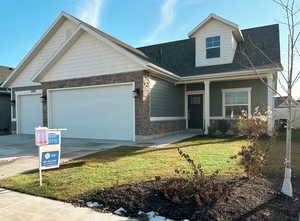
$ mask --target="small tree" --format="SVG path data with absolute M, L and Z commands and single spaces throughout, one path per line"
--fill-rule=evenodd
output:
M 266 113 L 261 113 L 257 108 L 253 114 L 249 117 L 247 113 L 243 112 L 240 118 L 239 127 L 239 133 L 242 135 L 247 137 L 249 141 L 246 145 L 243 145 L 240 151 L 235 155 L 231 158 L 235 159 L 239 157 L 244 168 L 244 170 L 248 177 L 254 177 L 262 174 L 262 170 L 266 163 L 268 153 L 273 143 L 275 136 L 273 136 L 265 142 L 263 142 L 259 139 L 268 134 L 267 117 Z
M 292 114 L 292 106 L 296 103 L 293 97 L 292 90 L 300 78 L 300 72 L 296 73 L 294 69 L 295 59 L 300 57 L 300 53 L 298 49 L 299 40 L 300 32 L 299 28 L 300 20 L 297 22 L 297 17 L 300 10 L 296 7 L 295 0 L 272 0 L 280 6 L 284 13 L 285 17 L 285 22 L 280 22 L 287 27 L 288 31 L 288 46 L 287 67 L 285 71 L 278 71 L 280 78 L 278 78 L 278 82 L 287 95 L 288 113 L 286 136 L 286 147 L 285 168 L 285 172 L 284 179 L 281 192 L 291 197 L 293 196 L 293 191 L 291 181 L 291 151 L 292 145 L 291 141 L 292 137 L 292 124 L 294 120 Z M 274 87 L 266 83 L 262 77 L 259 74 L 253 61 L 250 56 L 247 52 L 247 50 L 242 50 L 241 52 L 247 60 L 251 68 L 268 88 L 281 97 L 283 97 L 281 93 Z M 250 39 L 246 39 L 251 43 L 251 47 L 255 48 L 259 54 L 263 58 L 267 60 L 269 64 L 272 64 L 280 68 L 281 66 L 273 61 L 269 56 L 264 53 L 264 51 Z

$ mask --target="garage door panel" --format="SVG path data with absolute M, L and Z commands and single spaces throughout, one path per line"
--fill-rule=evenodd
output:
M 19 131 L 17 131 L 21 134 L 34 134 L 34 128 L 42 125 L 42 104 L 40 101 L 40 94 L 28 94 L 26 95 L 18 95 L 17 101 L 18 103 L 18 111 L 17 115 L 18 119 L 18 125 Z
M 97 87 L 77 89 L 72 89 L 53 91 L 50 92 L 51 104 L 51 127 L 56 128 L 67 128 L 68 130 L 65 134 L 66 137 L 89 138 L 104 139 L 133 140 L 134 126 L 133 118 L 134 114 L 134 107 L 132 95 L 132 85 L 130 85 Z

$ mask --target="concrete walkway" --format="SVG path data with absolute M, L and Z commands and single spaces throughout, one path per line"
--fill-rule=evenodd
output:
M 125 221 L 134 220 L 123 217 L 118 216 L 108 213 L 103 213 L 97 212 L 89 208 L 75 207 L 71 204 L 39 197 L 29 195 L 6 190 L 4 189 L 0 189 L 0 220 L 3 221 Z

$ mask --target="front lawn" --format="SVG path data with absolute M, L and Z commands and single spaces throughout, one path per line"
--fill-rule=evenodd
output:
M 43 171 L 43 186 L 39 188 L 38 173 L 31 173 L 0 180 L 0 186 L 28 193 L 64 200 L 71 200 L 82 194 L 98 189 L 111 187 L 116 185 L 133 183 L 150 180 L 157 176 L 164 178 L 174 176 L 174 170 L 186 166 L 185 160 L 180 159 L 176 147 L 180 146 L 186 152 L 197 162 L 201 162 L 208 174 L 220 168 L 220 174 L 225 176 L 238 175 L 243 173 L 237 161 L 229 158 L 238 152 L 242 144 L 247 141 L 228 138 L 224 139 L 214 139 L 203 137 L 196 137 L 191 139 L 167 146 L 142 148 L 138 147 L 121 147 L 105 151 L 63 164 L 60 169 L 54 170 Z
M 211 173 L 219 168 L 221 176 L 243 175 L 243 170 L 237 160 L 229 159 L 239 151 L 241 146 L 247 142 L 247 140 L 227 138 L 222 139 L 202 137 L 198 136 L 178 143 L 161 147 L 121 147 L 96 153 L 86 157 L 68 162 L 62 165 L 59 169 L 53 170 L 43 171 L 43 186 L 39 188 L 38 172 L 8 178 L 0 181 L 0 187 L 13 189 L 24 192 L 53 198 L 67 201 L 75 199 L 79 196 L 86 194 L 94 190 L 104 189 L 123 184 L 137 183 L 154 179 L 155 175 L 164 178 L 175 176 L 174 170 L 178 168 L 182 168 L 186 166 L 186 162 L 180 158 L 176 148 L 180 147 L 193 158 L 195 162 L 201 162 L 204 168 L 206 173 Z M 285 156 L 285 134 L 280 134 L 271 150 L 267 166 L 265 168 L 264 173 L 280 189 L 284 168 L 283 164 Z M 295 187 L 300 184 L 300 145 L 300 130 L 294 131 L 294 136 L 292 149 L 293 153 L 293 160 L 292 162 Z

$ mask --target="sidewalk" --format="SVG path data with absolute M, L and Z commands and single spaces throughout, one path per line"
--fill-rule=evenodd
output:
M 75 207 L 71 204 L 44 198 L 29 195 L 7 190 L 0 188 L 0 220 L 3 221 L 69 221 L 67 220 L 74 221 L 134 221 L 133 219 L 129 219 L 124 217 L 117 216 L 109 213 L 103 213 L 97 212 L 89 208 Z

